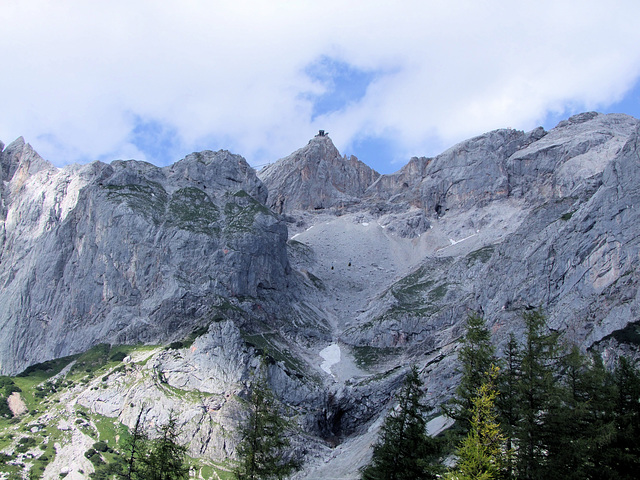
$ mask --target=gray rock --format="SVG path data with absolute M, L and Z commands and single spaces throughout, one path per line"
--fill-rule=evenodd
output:
M 268 187 L 269 193 L 268 205 L 276 212 L 283 213 L 298 210 L 322 210 L 334 208 L 340 209 L 358 203 L 366 190 L 380 175 L 353 156 L 349 158 L 342 157 L 328 136 L 316 136 L 303 148 L 261 170 L 258 175 Z
M 513 130 L 497 130 L 460 143 L 434 158 L 413 158 L 405 167 L 395 174 L 381 177 L 368 191 L 368 198 L 384 198 L 393 203 L 404 202 L 424 210 L 430 218 L 444 215 L 448 210 L 469 208 L 475 205 L 484 205 L 491 201 L 503 198 L 509 195 L 509 182 L 505 164 L 507 158 L 521 148 L 538 138 L 543 133 L 537 130 L 528 134 Z
M 211 310 L 224 297 L 256 297 L 264 290 L 286 287 L 289 267 L 286 252 L 287 227 L 259 201 L 267 198 L 264 187 L 243 159 L 223 151 L 190 155 L 172 167 L 161 169 L 142 162 L 95 163 L 58 169 L 46 163 L 19 139 L 3 150 L 2 164 L 7 176 L 3 198 L 7 212 L 3 221 L 0 266 L 0 304 L 5 306 L 0 313 L 0 326 L 5 333 L 0 340 L 0 371 L 13 374 L 31 363 L 79 352 L 99 342 L 160 342 L 182 337 L 199 325 L 208 323 Z
M 233 433 L 245 415 L 242 405 L 263 358 L 270 385 L 301 429 L 294 439 L 295 455 L 305 455 L 309 465 L 296 478 L 316 478 L 314 472 L 337 472 L 349 479 L 367 459 L 368 447 L 385 412 L 394 407 L 394 395 L 409 364 L 418 364 L 432 406 L 452 395 L 458 378 L 456 353 L 465 318 L 471 311 L 484 314 L 499 349 L 511 333 L 522 334 L 521 314 L 528 309 L 543 307 L 550 327 L 563 332 L 566 340 L 603 351 L 609 365 L 621 353 L 640 356 L 632 335 L 639 318 L 640 211 L 639 121 L 624 115 L 600 115 L 592 112 L 571 117 L 550 131 L 497 130 L 466 141 L 433 158 L 414 158 L 397 173 L 381 176 L 354 158 L 342 158 L 328 137 L 316 137 L 306 146 L 256 174 L 242 158 L 225 151 L 194 154 L 162 170 L 144 162 L 121 161 L 55 169 L 20 139 L 1 148 L 0 299 L 0 371 L 12 374 L 31 363 L 83 350 L 99 342 L 167 342 L 193 336 L 187 348 L 158 349 L 145 363 L 134 359 L 109 377 L 109 387 L 73 393 L 82 406 L 132 425 L 143 403 L 150 423 L 158 424 L 177 408 L 192 454 L 216 460 L 234 455 L 238 439 Z M 326 373 L 319 352 L 329 345 L 339 346 L 341 357 Z M 285 220 L 296 234 L 289 240 Z

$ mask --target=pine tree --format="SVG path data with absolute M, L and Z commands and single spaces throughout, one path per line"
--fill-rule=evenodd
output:
M 125 439 L 120 455 L 114 460 L 92 474 L 92 478 L 116 478 L 122 480 L 180 480 L 188 478 L 189 472 L 189 466 L 186 460 L 187 448 L 179 440 L 180 433 L 177 424 L 177 418 L 174 411 L 170 411 L 168 422 L 157 427 L 157 437 L 151 440 L 143 427 L 143 419 L 146 409 L 143 404 L 138 414 L 135 425 L 129 436 Z
M 520 406 L 521 400 L 519 394 L 519 384 L 521 373 L 521 354 L 519 345 L 513 333 L 512 333 L 505 349 L 501 364 L 503 368 L 500 370 L 496 380 L 497 388 L 499 393 L 496 399 L 496 408 L 499 415 L 499 420 L 503 431 L 505 435 L 505 443 L 507 451 L 513 451 L 515 447 L 516 438 L 516 432 L 520 419 L 521 411 Z M 514 455 L 510 455 L 505 459 L 504 472 L 503 476 L 507 479 L 515 478 L 515 472 Z
M 593 392 L 590 384 L 590 365 L 588 360 L 575 345 L 562 360 L 560 365 L 562 369 L 561 374 L 560 401 L 553 414 L 547 414 L 545 419 L 548 436 L 546 443 L 546 477 L 550 479 L 555 478 L 583 480 L 588 477 L 591 462 L 592 446 L 598 433 L 598 426 L 590 404 Z
M 498 368 L 493 366 L 486 381 L 480 386 L 472 400 L 472 405 L 469 433 L 463 440 L 456 453 L 458 458 L 456 467 L 446 475 L 449 480 L 487 480 L 500 478 L 504 470 L 507 459 L 511 452 L 506 447 L 506 437 L 502 431 L 498 422 L 495 406 L 495 402 L 498 392 L 495 384 L 498 374 Z
M 461 347 L 458 353 L 458 359 L 460 363 L 461 379 L 456 391 L 456 396 L 449 402 L 442 407 L 445 413 L 456 420 L 465 434 L 470 426 L 471 411 L 473 407 L 473 399 L 481 385 L 487 381 L 491 366 L 496 364 L 495 348 L 492 344 L 490 333 L 486 325 L 484 318 L 477 314 L 471 314 L 466 319 L 464 336 L 460 339 Z
M 615 478 L 628 479 L 637 478 L 640 467 L 640 372 L 626 358 L 621 357 L 618 362 L 613 375 L 615 386 L 613 402 L 615 434 L 609 447 L 607 463 L 608 469 L 615 473 Z
M 141 460 L 145 455 L 147 447 L 148 437 L 143 428 L 142 422 L 145 406 L 143 403 L 137 416 L 134 428 L 130 435 L 126 440 L 124 446 L 123 453 L 125 457 L 126 466 L 126 470 L 119 478 L 126 480 L 138 480 L 138 469 L 141 468 Z
M 159 437 L 151 440 L 146 455 L 141 459 L 142 466 L 141 471 L 138 476 L 147 480 L 180 480 L 188 478 L 189 474 L 189 467 L 186 461 L 186 457 L 187 447 L 178 442 L 179 432 L 177 425 L 177 418 L 172 410 L 166 423 L 162 425 L 158 428 Z
M 523 313 L 525 325 L 525 342 L 523 346 L 520 367 L 521 372 L 518 384 L 520 403 L 520 420 L 516 426 L 518 477 L 529 480 L 546 478 L 545 467 L 548 445 L 550 439 L 549 418 L 556 414 L 559 402 L 559 392 L 557 380 L 559 349 L 558 334 L 547 330 L 544 316 L 540 309 Z
M 290 443 L 286 435 L 291 426 L 283 416 L 278 403 L 267 384 L 264 374 L 261 374 L 254 382 L 249 400 L 250 413 L 247 421 L 241 430 L 242 439 L 238 447 L 240 462 L 235 473 L 239 480 L 259 480 L 282 479 L 287 477 L 299 467 L 298 462 L 293 459 L 285 459 Z
M 587 422 L 589 427 L 584 434 L 589 441 L 588 448 L 588 464 L 586 478 L 596 479 L 601 478 L 618 478 L 608 466 L 606 460 L 609 456 L 610 446 L 615 436 L 615 415 L 614 406 L 615 384 L 613 374 L 606 369 L 600 355 L 592 354 L 590 367 L 586 372 L 584 381 L 588 397 L 587 404 L 589 415 Z
M 381 428 L 378 440 L 374 445 L 371 463 L 362 470 L 362 480 L 416 480 L 436 478 L 439 468 L 435 463 L 438 452 L 437 441 L 427 435 L 424 414 L 428 411 L 428 407 L 421 402 L 423 394 L 417 368 L 412 367 L 405 379 L 399 398 L 399 404 L 386 418 Z

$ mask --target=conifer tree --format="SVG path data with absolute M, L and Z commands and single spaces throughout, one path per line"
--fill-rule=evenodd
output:
M 287 453 L 290 443 L 286 435 L 291 426 L 282 414 L 281 408 L 267 384 L 264 374 L 260 374 L 254 382 L 249 400 L 250 413 L 247 421 L 241 430 L 242 439 L 238 447 L 240 462 L 235 472 L 236 476 L 239 480 L 259 480 L 282 479 L 287 477 L 299 467 L 298 462 L 293 459 L 287 459 Z
M 495 407 L 495 401 L 498 394 L 495 384 L 498 374 L 498 368 L 493 366 L 486 381 L 481 385 L 472 401 L 473 406 L 471 411 L 470 430 L 468 434 L 461 443 L 456 453 L 458 459 L 456 467 L 447 474 L 447 480 L 487 480 L 500 478 L 505 469 L 506 459 L 511 453 L 506 447 L 506 437 L 502 431 L 498 422 Z
M 189 467 L 186 461 L 186 456 L 187 448 L 178 441 L 179 433 L 176 414 L 171 410 L 167 423 L 163 424 L 158 429 L 159 436 L 149 442 L 149 446 L 146 454 L 142 459 L 142 467 L 138 478 L 143 478 L 146 480 L 180 480 L 188 478 L 189 474 Z
M 623 480 L 637 478 L 640 470 L 640 372 L 625 357 L 621 357 L 613 373 L 615 388 L 613 400 L 615 435 L 609 447 L 609 457 L 607 461 L 607 468 L 614 472 L 616 477 Z
M 157 427 L 157 437 L 151 440 L 143 426 L 143 421 L 146 408 L 144 404 L 138 413 L 134 427 L 130 434 L 125 440 L 120 455 L 112 462 L 96 469 L 95 473 L 91 474 L 91 478 L 116 478 L 122 480 L 180 480 L 188 478 L 189 466 L 186 460 L 187 448 L 179 440 L 180 433 L 177 424 L 177 418 L 174 411 L 170 411 L 168 422 Z
M 545 478 L 545 466 L 550 436 L 548 419 L 557 413 L 559 402 L 559 392 L 556 375 L 558 370 L 559 345 L 557 333 L 548 331 L 543 313 L 539 310 L 528 311 L 523 314 L 525 325 L 525 342 L 523 346 L 520 367 L 521 372 L 518 384 L 520 403 L 520 420 L 516 428 L 518 450 L 517 454 L 519 478 L 529 480 Z
M 588 473 L 590 463 L 591 447 L 595 441 L 594 436 L 598 433 L 590 403 L 592 399 L 592 392 L 589 383 L 589 374 L 590 366 L 588 360 L 575 345 L 562 360 L 560 365 L 562 369 L 560 378 L 561 384 L 559 391 L 560 401 L 552 415 L 547 413 L 545 420 L 548 431 L 548 438 L 546 444 L 546 478 L 582 479 L 589 478 Z
M 505 444 L 507 451 L 513 451 L 515 447 L 516 438 L 516 430 L 520 420 L 520 407 L 519 384 L 521 372 L 521 356 L 520 347 L 513 333 L 512 333 L 504 351 L 504 356 L 501 362 L 502 368 L 499 372 L 496 382 L 499 394 L 496 399 L 496 407 L 499 417 L 500 424 L 505 436 Z M 507 479 L 515 478 L 515 474 L 514 455 L 509 455 L 505 460 L 503 476 Z
M 124 445 L 125 467 L 126 471 L 119 477 L 125 480 L 134 480 L 138 479 L 138 471 L 141 467 L 141 459 L 145 457 L 147 447 L 148 437 L 144 431 L 142 421 L 145 408 L 145 405 L 143 404 L 136 418 L 136 422 L 133 430 L 130 435 L 126 440 Z
M 421 402 L 423 392 L 417 369 L 414 365 L 407 375 L 399 396 L 399 403 L 396 409 L 392 410 L 385 419 L 380 431 L 378 441 L 374 444 L 371 463 L 362 470 L 362 480 L 411 480 L 434 479 L 439 471 L 439 467 L 434 463 L 438 453 L 437 441 L 427 435 L 425 415 L 429 408 Z
M 464 336 L 460 339 L 461 347 L 458 353 L 458 359 L 460 363 L 461 379 L 456 391 L 456 396 L 442 407 L 446 414 L 457 421 L 464 432 L 468 431 L 470 425 L 471 411 L 473 407 L 473 399 L 481 385 L 487 381 L 491 366 L 496 364 L 495 348 L 492 344 L 490 334 L 483 317 L 477 314 L 471 314 L 466 319 Z
M 589 416 L 586 421 L 588 427 L 584 434 L 588 441 L 588 462 L 586 478 L 616 478 L 606 460 L 609 456 L 609 447 L 615 436 L 615 410 L 614 406 L 615 384 L 613 374 L 606 369 L 599 354 L 592 354 L 590 366 L 585 373 L 584 385 L 587 393 L 586 406 Z

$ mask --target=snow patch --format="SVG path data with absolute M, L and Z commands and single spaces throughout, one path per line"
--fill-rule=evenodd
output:
M 366 227 L 370 225 L 369 224 L 368 222 L 362 222 L 362 226 Z
M 451 238 L 449 238 L 450 245 L 448 246 L 453 246 L 458 244 L 478 235 L 478 233 L 474 233 L 457 241 Z M 441 250 L 449 247 L 447 246 L 442 248 L 441 249 Z M 480 230 L 476 231 L 479 232 L 479 231 Z
M 337 344 L 333 343 L 319 352 L 319 354 L 324 360 L 320 366 L 326 373 L 334 375 L 333 374 L 330 368 L 334 365 L 340 362 L 341 358 L 341 353 L 340 348 Z

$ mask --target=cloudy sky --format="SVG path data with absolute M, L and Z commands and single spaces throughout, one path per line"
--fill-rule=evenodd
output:
M 406 0 L 402 1 L 295 0 L 233 1 L 160 0 L 48 1 L 2 0 L 0 10 L 0 138 L 5 144 L 22 135 L 45 158 L 60 166 L 68 163 L 133 158 L 165 166 L 193 151 L 227 149 L 242 155 L 255 166 L 276 160 L 305 145 L 318 129 L 326 129 L 341 152 L 355 155 L 384 174 L 395 171 L 415 155 L 435 155 L 459 141 L 496 128 L 508 127 L 526 130 L 542 125 L 550 129 L 560 120 L 580 111 L 624 112 L 640 118 L 640 4 L 637 0 L 513 1 Z

